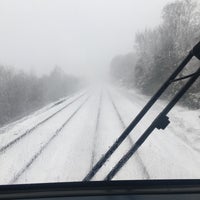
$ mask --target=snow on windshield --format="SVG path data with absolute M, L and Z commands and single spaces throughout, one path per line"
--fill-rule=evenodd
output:
M 107 1 L 103 0 L 28 0 L 0 0 L 0 7 L 0 147 L 0 185 L 9 184 L 82 181 L 95 165 L 106 153 L 170 75 L 186 57 L 192 48 L 200 39 L 200 6 L 198 1 L 192 0 L 154 0 L 150 1 L 114 0 Z M 197 80 L 168 115 L 170 122 L 166 129 L 162 130 L 155 129 L 149 137 L 111 180 L 183 179 L 200 179 L 200 151 L 200 79 Z M 182 80 L 172 83 L 159 100 L 149 111 L 140 122 L 92 177 L 92 181 L 103 180 L 118 162 L 129 150 L 167 104 L 188 80 Z M 199 60 L 193 57 L 178 77 L 183 77 L 196 71 L 199 66 Z

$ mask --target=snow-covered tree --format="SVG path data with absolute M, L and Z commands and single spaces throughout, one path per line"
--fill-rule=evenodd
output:
M 26 115 L 50 102 L 54 101 L 60 98 L 68 95 L 79 88 L 79 80 L 71 76 L 67 75 L 59 68 L 55 68 L 49 75 L 45 75 L 41 77 L 38 77 L 32 74 L 28 74 L 23 72 L 17 72 L 12 68 L 8 67 L 0 66 L 0 126 L 4 124 Z
M 182 0 L 173 2 L 166 5 L 163 10 L 162 17 L 163 21 L 161 25 L 157 27 L 153 30 L 146 30 L 136 35 L 136 47 L 139 59 L 136 65 L 135 77 L 136 83 L 134 84 L 144 92 L 151 95 L 155 92 L 169 75 L 178 65 L 184 58 L 189 51 L 200 39 L 200 33 L 199 29 L 200 25 L 200 10 L 196 1 L 188 0 Z M 199 98 L 200 87 L 196 87 L 199 83 L 198 81 L 191 89 L 187 96 L 184 97 L 183 103 L 188 105 L 191 107 L 200 107 L 200 102 L 196 99 Z M 164 97 L 170 97 L 176 93 L 176 92 L 183 84 L 181 81 L 172 85 L 171 90 L 167 90 L 167 95 Z M 198 62 L 192 61 L 189 68 L 183 71 L 182 75 L 188 74 L 192 71 L 194 71 L 198 64 Z

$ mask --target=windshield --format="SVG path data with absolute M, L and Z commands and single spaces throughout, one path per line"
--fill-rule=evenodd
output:
M 188 0 L 82 0 L 0 0 L 0 7 L 0 180 L 0 185 L 11 184 L 113 180 L 181 179 L 200 179 L 200 82 L 198 69 L 200 63 L 196 52 L 191 50 L 200 40 L 200 5 L 198 1 Z M 196 78 L 189 89 L 171 109 L 160 117 L 148 138 L 143 139 L 143 134 L 165 107 L 179 92 L 189 78 L 196 74 Z M 187 66 L 176 76 L 167 83 L 166 90 L 156 95 L 160 99 L 153 105 L 149 105 L 149 101 L 183 60 L 188 58 Z M 143 144 L 139 145 L 137 138 L 141 138 Z M 146 111 L 139 114 L 146 104 Z M 125 138 L 120 138 L 122 133 L 126 134 Z M 114 168 L 118 163 L 121 167 Z M 113 169 L 113 175 L 109 174 Z M 138 114 L 141 119 L 137 120 Z

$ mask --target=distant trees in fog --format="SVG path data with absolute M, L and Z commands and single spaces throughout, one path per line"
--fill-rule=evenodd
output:
M 79 81 L 75 78 L 71 76 L 65 74 L 59 67 L 55 67 L 53 71 L 49 75 L 45 75 L 41 77 L 38 77 L 32 74 L 28 74 L 23 72 L 18 72 L 8 67 L 0 66 L 0 126 L 13 120 L 28 114 L 33 111 L 43 106 L 48 103 L 56 100 L 62 97 L 64 97 L 73 92 L 79 88 Z
M 133 53 L 129 53 L 125 55 L 119 55 L 113 58 L 111 62 L 110 69 L 110 73 L 113 80 L 118 82 L 119 83 L 130 87 L 133 86 L 134 73 L 134 69 L 133 67 L 136 63 L 136 55 Z
M 130 73 L 133 78 L 130 81 L 130 75 L 123 77 L 129 82 L 127 86 L 133 85 L 142 90 L 145 94 L 152 95 L 161 85 L 184 58 L 193 45 L 197 43 L 200 39 L 200 7 L 195 1 L 189 0 L 180 0 L 168 4 L 163 8 L 162 15 L 162 24 L 153 29 L 147 29 L 144 31 L 136 34 L 135 41 L 135 49 L 137 57 L 137 63 L 134 62 L 130 68 Z M 197 82 L 183 99 L 182 103 L 193 108 L 200 108 L 200 81 Z M 164 97 L 171 97 L 183 83 L 181 82 L 177 82 L 167 91 L 167 95 Z M 193 70 L 199 66 L 199 62 L 194 59 L 188 68 L 181 74 L 184 75 L 189 74 Z M 112 71 L 118 69 L 111 64 Z M 119 78 L 114 75 L 118 73 L 112 73 L 116 79 Z

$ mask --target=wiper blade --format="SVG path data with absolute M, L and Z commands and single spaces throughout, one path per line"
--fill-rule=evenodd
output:
M 114 152 L 126 138 L 140 121 L 149 110 L 173 81 L 178 75 L 185 67 L 192 58 L 194 56 L 199 59 L 200 59 L 200 41 L 198 44 L 194 46 L 187 56 L 177 68 L 170 76 L 166 81 L 155 94 L 147 103 L 144 107 L 140 112 L 119 137 L 110 148 L 93 167 L 83 180 L 84 181 L 90 181 L 95 175 L 107 160 Z M 168 119 L 166 115 L 159 115 L 149 128 L 153 130 L 149 133 L 150 130 L 147 129 L 145 132 L 139 139 L 131 149 L 122 158 L 116 166 L 111 171 L 106 177 L 105 180 L 111 180 L 118 170 L 119 166 L 120 168 L 125 164 L 123 164 L 125 160 L 130 158 L 133 154 L 146 139 L 152 131 L 156 128 L 155 124 L 156 122 L 157 128 L 165 128 L 169 123 Z M 167 106 L 170 111 L 172 107 L 173 107 L 194 82 L 199 77 L 200 69 L 199 69 L 194 73 L 192 77 L 181 90 L 172 100 Z M 194 81 L 192 80 L 195 79 Z M 179 95 L 178 97 L 176 96 Z M 140 144 L 139 146 L 137 145 Z

